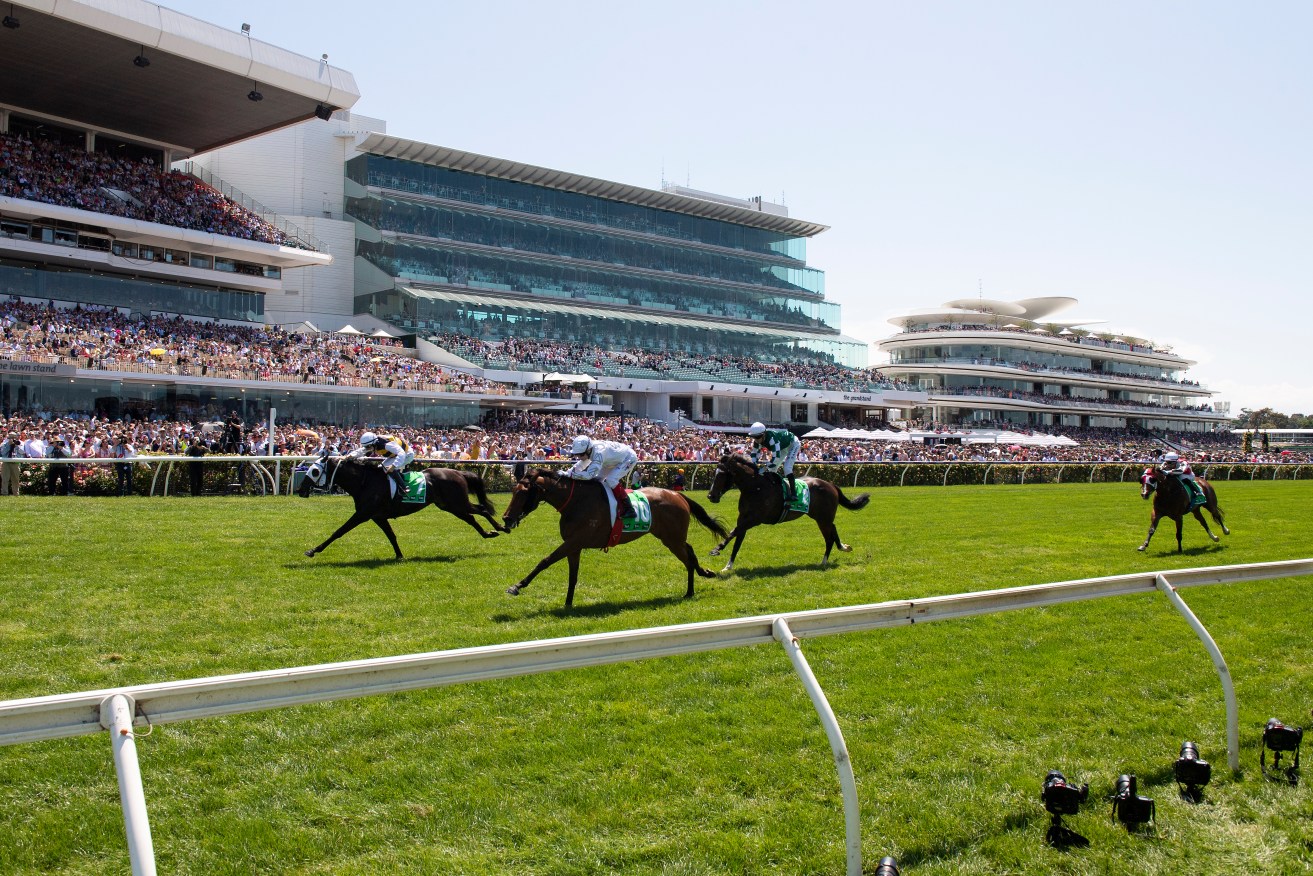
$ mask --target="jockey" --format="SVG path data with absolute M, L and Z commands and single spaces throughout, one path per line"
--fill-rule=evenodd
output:
M 762 449 L 769 450 L 771 454 L 770 460 L 763 468 L 787 478 L 790 496 L 796 495 L 796 482 L 793 467 L 798 455 L 801 445 L 796 435 L 784 429 L 767 429 L 762 422 L 754 422 L 748 431 L 748 435 L 753 438 L 754 446 L 752 461 L 757 464 Z
M 567 453 L 579 459 L 564 475 L 583 480 L 599 480 L 615 497 L 622 517 L 635 517 L 635 512 L 629 499 L 620 483 L 637 464 L 637 456 L 634 450 L 625 444 L 606 440 L 595 440 L 583 435 L 575 437 Z
M 1189 464 L 1189 463 L 1181 460 L 1178 453 L 1169 451 L 1163 456 L 1161 467 L 1167 473 L 1192 482 L 1196 479 Z
M 352 455 L 366 455 L 383 458 L 382 468 L 395 482 L 398 496 L 403 496 L 407 490 L 402 473 L 408 464 L 414 460 L 415 454 L 409 443 L 404 438 L 388 435 L 379 435 L 367 431 L 361 435 L 361 445 Z

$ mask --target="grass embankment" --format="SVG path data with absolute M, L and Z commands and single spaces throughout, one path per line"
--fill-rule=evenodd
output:
M 808 520 L 750 533 L 731 577 L 698 581 L 698 597 L 685 602 L 680 564 L 652 539 L 584 559 L 575 611 L 563 612 L 565 564 L 549 569 L 517 600 L 502 593 L 557 543 L 555 512 L 543 507 L 511 536 L 485 541 L 450 516 L 429 510 L 395 524 L 408 561 L 394 565 L 382 533 L 364 526 L 312 560 L 301 557 L 350 513 L 343 499 L 24 499 L 5 501 L 5 540 L 0 546 L 0 699 L 475 645 L 1039 583 L 1143 570 L 1300 558 L 1313 554 L 1313 484 L 1284 482 L 1219 485 L 1233 534 L 1214 547 L 1192 520 L 1179 556 L 1169 524 L 1140 555 L 1149 510 L 1132 485 L 879 489 L 865 512 L 839 512 L 840 533 L 856 550 L 821 572 L 822 539 Z M 760 647 L 165 726 L 138 743 L 161 873 L 819 874 L 843 872 L 843 804 L 824 732 L 780 648 Z M 1310 578 L 1188 589 L 1182 595 L 1216 637 L 1236 681 L 1242 722 L 1242 775 L 1227 775 L 1221 688 L 1199 641 L 1161 596 L 1126 597 L 804 642 L 804 649 L 842 724 L 857 775 L 867 867 L 892 852 L 908 873 L 1302 874 L 1313 869 L 1313 793 L 1262 781 L 1257 768 L 1259 729 L 1270 715 L 1307 725 L 1313 696 Z M 81 874 L 129 870 L 109 745 L 104 736 L 0 748 L 0 872 Z M 1067 824 L 1091 839 L 1091 848 L 1060 853 L 1045 846 L 1039 783 L 1050 767 L 1091 785 L 1091 803 Z M 1157 830 L 1133 836 L 1109 823 L 1105 796 L 1119 773 L 1132 771 L 1159 805 Z M 1170 767 L 1185 738 L 1197 741 L 1218 775 L 1200 807 L 1178 801 Z M 711 534 L 695 529 L 691 539 L 710 567 Z M 717 511 L 732 518 L 735 493 Z

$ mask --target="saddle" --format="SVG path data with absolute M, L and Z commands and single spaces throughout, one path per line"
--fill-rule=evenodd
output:
M 768 472 L 768 476 L 775 478 L 780 485 L 782 500 L 782 506 L 781 521 L 791 510 L 803 515 L 808 514 L 810 503 L 810 490 L 807 484 L 799 477 L 795 477 L 795 490 L 790 492 L 788 479 L 775 472 Z
M 650 531 L 652 520 L 651 508 L 647 496 L 638 491 L 625 491 L 635 512 L 633 517 L 622 517 L 618 515 L 612 528 L 606 548 L 615 547 L 624 533 L 646 533 Z

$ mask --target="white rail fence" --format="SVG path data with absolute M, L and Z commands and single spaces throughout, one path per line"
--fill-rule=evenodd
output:
M 0 702 L 0 746 L 110 731 L 134 876 L 156 873 L 153 848 L 132 728 L 359 697 L 778 642 L 784 648 L 818 712 L 839 771 L 845 814 L 847 874 L 861 876 L 861 848 L 856 785 L 840 727 L 800 648 L 801 639 L 911 625 L 1084 600 L 1161 591 L 1200 637 L 1218 672 L 1226 701 L 1228 760 L 1231 770 L 1239 770 L 1238 715 L 1234 690 L 1224 659 L 1210 635 L 1177 594 L 1178 588 L 1313 575 L 1312 559 L 1139 573 L 944 596 L 470 648 L 23 699 Z

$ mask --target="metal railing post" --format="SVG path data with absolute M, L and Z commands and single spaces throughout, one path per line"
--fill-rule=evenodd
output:
M 1228 764 L 1233 772 L 1239 772 L 1238 707 L 1233 682 L 1225 661 L 1216 643 L 1206 629 L 1179 595 L 1176 588 L 1160 573 L 1155 580 L 1157 589 L 1164 593 L 1172 604 L 1184 617 L 1203 643 L 1211 658 L 1222 684 L 1226 705 Z
M 839 774 L 844 804 L 846 845 L 847 876 L 862 876 L 860 817 L 855 780 L 848 752 L 836 718 L 823 691 L 811 670 L 786 620 L 778 616 L 772 623 L 773 636 L 783 646 L 819 716 L 828 738 Z
M 101 725 L 110 731 L 113 752 L 133 876 L 156 876 L 156 867 L 144 793 L 132 727 L 136 701 L 124 694 L 114 694 L 101 702 Z

